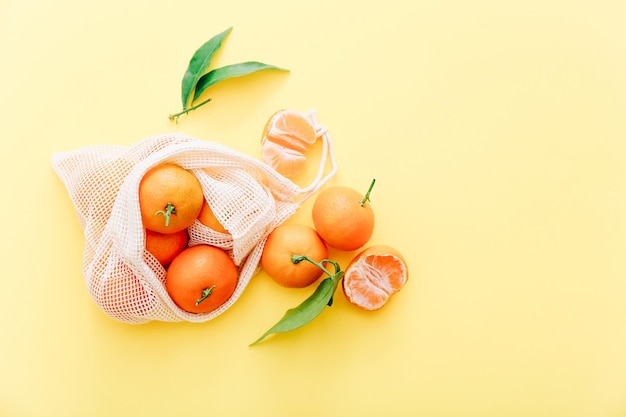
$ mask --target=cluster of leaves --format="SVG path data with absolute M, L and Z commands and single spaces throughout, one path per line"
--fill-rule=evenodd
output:
M 210 87 L 220 82 L 228 79 L 248 75 L 263 70 L 274 70 L 287 71 L 286 69 L 256 61 L 249 61 L 225 66 L 213 69 L 209 71 L 213 56 L 221 46 L 226 36 L 232 31 L 232 27 L 215 36 L 198 48 L 190 60 L 188 67 L 183 77 L 181 89 L 182 110 L 169 116 L 170 120 L 177 120 L 180 116 L 189 112 L 211 101 L 211 98 L 198 102 L 198 100 L 205 91 Z

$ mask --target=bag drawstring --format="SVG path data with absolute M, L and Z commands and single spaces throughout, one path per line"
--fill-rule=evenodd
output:
M 325 126 L 321 125 L 317 120 L 315 111 L 308 111 L 307 115 L 314 125 L 317 137 L 321 136 L 322 142 L 322 153 L 318 171 L 315 178 L 310 185 L 301 189 L 301 203 L 308 199 L 332 178 L 337 173 L 337 166 L 334 154 L 332 139 Z M 324 177 L 324 173 L 326 170 L 327 162 L 330 163 L 330 170 Z

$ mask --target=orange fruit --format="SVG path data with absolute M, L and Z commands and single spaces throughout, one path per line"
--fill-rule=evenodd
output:
M 191 313 L 206 313 L 215 310 L 227 301 L 235 291 L 238 279 L 238 270 L 233 261 L 224 250 L 210 245 L 201 244 L 187 248 L 174 258 L 167 270 L 165 284 L 167 292 L 175 303 L 182 309 Z
M 315 143 L 317 136 L 314 125 L 308 117 L 301 113 L 294 110 L 280 110 L 273 114 L 269 119 L 264 128 L 262 135 L 262 153 L 261 157 L 262 161 L 274 168 L 275 170 L 285 176 L 292 176 L 298 173 L 303 169 L 305 160 L 304 153 Z
M 315 200 L 312 210 L 312 216 L 315 228 L 324 241 L 330 246 L 339 250 L 350 251 L 356 250 L 364 246 L 373 235 L 375 220 L 374 212 L 368 199 L 368 195 L 364 196 L 352 188 L 341 186 L 335 186 L 322 191 Z
M 154 231 L 167 234 L 178 232 L 189 227 L 199 215 L 204 199 L 202 188 L 194 174 L 178 165 L 168 163 L 164 163 L 153 168 L 146 173 L 139 184 L 139 201 L 142 219 L 145 228 Z
M 324 273 L 319 267 L 305 260 L 295 264 L 292 260 L 292 256 L 305 255 L 314 261 L 319 263 L 328 257 L 328 249 L 316 231 L 311 227 L 300 224 L 284 224 L 277 227 L 269 234 L 264 247 L 261 259 L 261 266 L 271 278 L 282 286 L 292 288 L 303 288 L 314 282 Z
M 174 233 L 165 234 L 146 229 L 146 239 L 145 243 L 147 251 L 153 255 L 165 268 L 179 253 L 187 247 L 189 238 L 187 229 Z
M 408 267 L 402 255 L 396 249 L 383 245 L 377 245 L 368 248 L 356 255 L 346 268 L 342 283 L 343 292 L 348 300 L 353 304 L 365 310 L 376 310 L 382 308 L 393 294 L 400 290 L 408 280 Z
M 218 232 L 226 234 L 229 233 L 219 221 L 216 217 L 207 201 L 205 199 L 199 214 L 198 219 L 201 223 L 210 228 Z

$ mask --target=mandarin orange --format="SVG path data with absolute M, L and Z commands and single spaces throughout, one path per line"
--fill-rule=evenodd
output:
M 277 172 L 286 177 L 292 177 L 299 173 L 305 168 L 306 162 L 306 157 L 302 152 L 288 148 L 282 146 L 269 141 L 265 141 L 262 147 L 261 160 L 276 170 Z
M 374 183 L 373 180 L 369 190 L 365 196 L 350 187 L 340 186 L 335 186 L 322 191 L 315 200 L 312 211 L 312 217 L 315 228 L 324 241 L 331 247 L 345 251 L 352 251 L 363 247 L 370 239 L 373 234 L 375 222 L 375 216 L 369 200 L 369 194 Z
M 269 119 L 264 128 L 262 135 L 262 150 L 261 159 L 281 174 L 288 177 L 293 176 L 300 172 L 304 167 L 306 159 L 304 154 L 315 142 L 317 138 L 317 133 L 313 124 L 307 116 L 295 110 L 281 110 L 274 113 Z
M 236 288 L 238 280 L 238 270 L 234 262 L 225 251 L 217 247 L 201 244 L 187 248 L 174 258 L 167 271 L 165 283 L 166 289 L 171 298 L 181 309 L 191 313 L 205 313 L 213 311 L 230 299 Z
M 146 250 L 150 253 L 165 267 L 183 250 L 187 247 L 189 238 L 187 228 L 175 233 L 165 234 L 146 229 Z
M 270 117 L 264 128 L 262 136 L 262 141 L 268 140 L 289 149 L 297 150 L 304 153 L 316 140 L 316 135 L 315 128 L 309 119 L 303 114 L 294 110 L 279 110 Z
M 205 199 L 198 217 L 199 222 L 206 226 L 220 233 L 228 234 L 229 233 L 216 217 L 208 202 Z
M 408 266 L 403 256 L 394 248 L 384 245 L 374 245 L 360 252 L 352 259 L 345 271 L 342 283 L 342 289 L 347 299 L 353 304 L 365 310 L 377 310 L 383 307 L 392 295 L 403 288 L 408 279 Z
M 193 173 L 176 164 L 166 163 L 156 166 L 147 172 L 142 179 L 139 186 L 139 201 L 142 221 L 146 229 L 166 234 L 178 232 L 189 227 L 199 215 L 204 199 L 202 188 L 200 183 Z
M 320 262 L 328 257 L 328 250 L 322 239 L 312 227 L 300 224 L 284 224 L 277 227 L 269 234 L 264 247 L 261 259 L 261 266 L 272 279 L 282 286 L 292 288 L 302 288 L 310 285 L 318 279 L 324 273 L 321 269 L 307 261 L 293 262 L 293 257 L 305 255 L 315 262 Z

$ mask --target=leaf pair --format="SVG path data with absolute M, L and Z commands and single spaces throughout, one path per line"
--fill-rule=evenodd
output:
M 323 311 L 326 306 L 332 306 L 334 294 L 344 274 L 337 263 L 327 260 L 317 263 L 305 256 L 300 256 L 294 263 L 304 260 L 315 264 L 327 273 L 328 277 L 322 280 L 312 295 L 305 300 L 298 306 L 288 310 L 280 320 L 251 345 L 258 343 L 271 334 L 286 332 L 299 328 L 310 322 L 318 316 Z M 333 264 L 336 270 L 334 274 L 329 273 L 322 264 L 327 262 Z
M 207 72 L 211 64 L 213 56 L 221 46 L 226 36 L 232 31 L 232 27 L 215 36 L 205 43 L 195 52 L 190 61 L 187 69 L 183 77 L 181 89 L 182 111 L 168 116 L 172 120 L 177 120 L 180 116 L 189 112 L 205 104 L 211 100 L 210 98 L 198 104 L 194 104 L 200 97 L 206 89 L 222 81 L 232 78 L 244 76 L 256 72 L 269 69 L 286 71 L 288 70 L 276 66 L 254 61 L 250 61 L 241 63 L 224 66 Z

